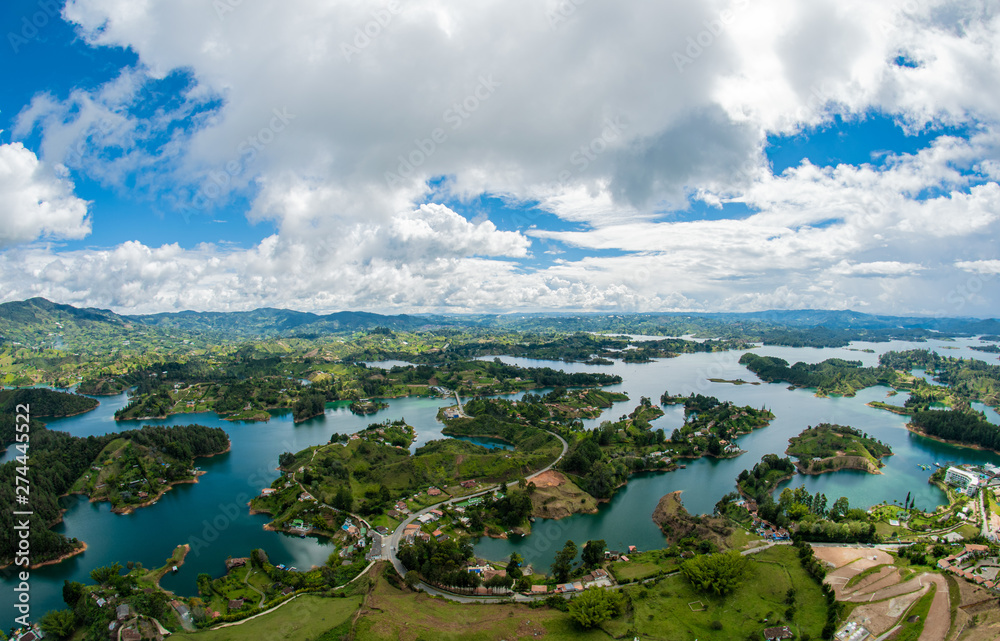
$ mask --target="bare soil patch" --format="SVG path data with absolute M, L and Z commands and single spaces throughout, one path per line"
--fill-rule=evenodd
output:
M 852 547 L 818 547 L 814 546 L 813 550 L 817 558 L 832 564 L 836 569 L 860 559 L 866 559 L 867 564 L 860 566 L 859 572 L 869 567 L 880 564 L 890 564 L 894 562 L 893 557 L 884 551 L 872 548 Z

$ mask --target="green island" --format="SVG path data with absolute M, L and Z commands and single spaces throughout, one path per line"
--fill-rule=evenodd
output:
M 797 436 L 790 439 L 786 454 L 797 457 L 796 468 L 800 474 L 818 474 L 845 469 L 853 469 L 862 470 L 871 474 L 881 474 L 880 468 L 884 466 L 882 458 L 893 454 L 890 447 L 852 427 L 825 423 L 813 427 L 809 426 Z
M 389 404 L 383 401 L 368 399 L 359 399 L 361 400 L 352 401 L 348 409 L 353 413 L 361 415 L 365 415 L 374 414 L 381 410 L 389 408 Z
M 665 535 L 661 549 L 613 550 L 602 540 L 563 544 L 550 567 L 528 567 L 516 553 L 505 559 L 476 559 L 473 539 L 528 534 L 538 518 L 555 519 L 596 510 L 638 471 L 671 471 L 687 458 L 739 456 L 738 437 L 769 425 L 775 413 L 698 394 L 661 396 L 660 405 L 684 405 L 684 424 L 668 435 L 658 425 L 662 407 L 602 387 L 622 382 L 618 376 L 509 365 L 482 357 L 508 355 L 602 365 L 749 347 L 751 343 L 842 347 L 852 341 L 937 338 L 943 325 L 857 327 L 831 311 L 762 315 L 587 315 L 559 317 L 488 315 L 465 319 L 344 313 L 323 316 L 264 309 L 235 315 L 190 313 L 123 317 L 103 310 L 82 310 L 37 299 L 0 305 L 0 374 L 5 384 L 76 386 L 77 395 L 43 389 L 2 390 L 0 407 L 31 403 L 32 552 L 35 562 L 57 561 L 84 550 L 85 544 L 50 529 L 62 517 L 57 498 L 76 491 L 126 512 L 153 501 L 172 485 L 196 478 L 195 459 L 228 449 L 224 431 L 201 426 L 149 427 L 85 439 L 49 429 L 37 418 L 75 415 L 98 405 L 87 395 L 132 394 L 120 420 L 212 411 L 232 420 L 262 420 L 289 411 L 296 422 L 320 415 L 335 401 L 366 414 L 398 396 L 440 396 L 444 437 L 415 448 L 416 430 L 403 420 L 387 420 L 297 452 L 275 452 L 281 475 L 249 502 L 251 511 L 270 515 L 269 529 L 327 540 L 330 552 L 325 562 L 302 570 L 271 563 L 265 550 L 219 561 L 217 571 L 198 575 L 198 596 L 179 597 L 160 588 L 160 578 L 183 564 L 188 548 L 181 546 L 155 570 L 131 563 L 94 568 L 88 585 L 68 580 L 62 591 L 66 609 L 50 611 L 39 621 L 48 638 L 83 640 L 115 638 L 244 639 L 456 639 L 763 638 L 764 630 L 787 626 L 794 639 L 827 639 L 850 617 L 884 622 L 880 635 L 898 626 L 896 639 L 917 639 L 941 613 L 934 599 L 945 593 L 954 640 L 988 639 L 1000 609 L 991 601 L 973 615 L 964 614 L 1000 557 L 997 545 L 980 534 L 978 510 L 1000 515 L 992 492 L 949 485 L 944 468 L 930 477 L 949 496 L 949 505 L 925 512 L 908 495 L 889 498 L 867 511 L 803 487 L 775 489 L 797 473 L 851 467 L 845 461 L 862 459 L 876 468 L 889 449 L 852 427 L 821 424 L 790 440 L 787 459 L 772 453 L 734 479 L 736 486 L 708 515 L 689 515 L 676 492 L 663 497 L 650 517 Z M 910 393 L 905 406 L 872 405 L 908 415 L 912 429 L 929 437 L 996 450 L 996 431 L 971 404 L 997 405 L 997 366 L 915 350 L 885 354 L 876 368 L 840 358 L 805 366 L 747 352 L 740 361 L 762 379 L 844 396 L 877 384 Z M 10 513 L 0 517 L 3 563 L 12 562 L 16 544 Z M 19 449 L 0 470 L 1 494 L 11 502 Z M 628 400 L 628 408 L 587 430 L 583 423 Z M 0 424 L 4 444 L 16 443 L 16 429 L 6 410 Z M 622 333 L 704 337 L 634 341 Z M 887 587 L 874 598 L 864 591 L 876 582 Z M 385 548 L 401 532 L 395 560 Z M 378 368 L 389 358 L 413 364 Z M 904 544 L 901 548 L 870 548 L 886 541 Z M 913 373 L 915 369 L 937 378 L 938 386 Z M 986 469 L 962 466 L 970 474 L 988 475 Z M 520 400 L 487 396 L 521 392 Z
M 799 362 L 789 366 L 788 362 L 778 357 L 762 356 L 747 351 L 738 361 L 766 382 L 785 381 L 798 388 L 815 388 L 817 396 L 838 395 L 850 397 L 855 395 L 858 390 L 878 384 L 891 384 L 895 379 L 895 371 L 888 366 L 882 365 L 876 368 L 862 367 L 861 361 L 850 361 L 838 358 L 828 359 L 820 363 L 810 364 Z
M 322 414 L 330 401 L 350 401 L 354 413 L 369 414 L 388 406 L 380 399 L 414 395 L 450 394 L 449 389 L 461 394 L 502 394 L 543 387 L 605 385 L 621 383 L 620 377 L 601 373 L 567 373 L 549 368 L 524 368 L 506 365 L 499 361 L 453 361 L 437 367 L 425 365 L 395 366 L 388 369 L 367 366 L 363 363 L 316 362 L 309 357 L 296 365 L 280 358 L 248 350 L 241 360 L 228 361 L 223 365 L 194 360 L 181 363 L 166 363 L 128 376 L 133 388 L 130 403 L 114 414 L 117 420 L 161 418 L 174 414 L 213 411 L 231 420 L 269 420 L 271 411 L 292 409 L 294 421 L 299 422 Z
M 89 471 L 85 472 L 72 486 L 68 492 L 85 494 L 93 501 L 109 501 L 112 505 L 112 512 L 130 514 L 134 509 L 155 503 L 163 494 L 177 484 L 195 482 L 202 473 L 194 468 L 194 459 L 228 452 L 230 447 L 229 438 L 222 429 L 193 425 L 169 427 L 148 426 L 140 430 L 131 430 L 117 434 L 94 459 Z
M 3 483 L 3 496 L 14 504 L 15 475 L 23 471 L 30 480 L 32 513 L 28 518 L 33 562 L 39 565 L 49 563 L 83 552 L 85 543 L 50 530 L 63 518 L 58 498 L 72 492 L 90 493 L 97 500 L 110 500 L 119 511 L 128 511 L 152 501 L 175 483 L 193 479 L 191 467 L 194 458 L 213 455 L 229 450 L 229 439 L 223 430 L 196 425 L 165 427 L 146 426 L 141 429 L 84 438 L 48 429 L 35 415 L 64 416 L 96 407 L 96 401 L 78 395 L 43 389 L 3 390 L 3 402 L 13 407 L 23 403 L 39 408 L 30 421 L 30 456 L 16 446 L 19 456 L 0 467 L 0 479 Z M 0 518 L 0 567 L 14 562 L 16 544 L 13 515 L 8 510 Z M 12 420 L 0 423 L 0 441 L 7 443 L 15 441 L 15 428 Z M 171 462 L 173 471 L 161 465 L 157 459 Z M 99 478 L 105 479 L 101 488 L 97 488 Z M 144 491 L 148 496 L 140 497 L 138 491 Z
M 736 406 L 730 402 L 722 402 L 717 397 L 691 393 L 688 397 L 674 396 L 665 391 L 660 400 L 663 405 L 683 404 L 685 420 L 683 426 L 674 430 L 670 438 L 672 450 L 678 457 L 695 458 L 705 454 L 718 458 L 732 458 L 742 453 L 735 438 L 767 426 L 774 417 L 773 413 L 765 408 L 758 409 L 748 406 Z

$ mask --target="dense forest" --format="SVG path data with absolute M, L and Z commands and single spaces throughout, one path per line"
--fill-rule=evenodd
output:
M 891 384 L 895 379 L 896 375 L 893 369 L 884 365 L 876 368 L 862 367 L 861 361 L 850 361 L 837 358 L 829 359 L 817 364 L 798 362 L 791 366 L 783 359 L 771 356 L 761 356 L 747 352 L 738 361 L 766 382 L 786 381 L 794 386 L 814 388 L 820 393 L 830 393 L 851 396 L 858 390 L 878 384 Z
M 82 413 L 96 408 L 100 404 L 96 400 L 76 394 L 65 393 L 43 388 L 26 388 L 11 390 L 0 390 L 0 411 L 5 415 L 14 413 L 17 405 L 25 404 L 30 406 L 30 415 L 37 418 L 44 417 L 64 417 Z
M 32 562 L 40 562 L 68 553 L 78 546 L 78 542 L 48 529 L 62 517 L 58 498 L 69 490 L 80 476 L 87 471 L 108 443 L 117 438 L 125 438 L 136 444 L 162 451 L 178 459 L 185 460 L 223 450 L 228 446 L 228 437 L 222 429 L 195 425 L 167 427 L 149 426 L 121 433 L 98 436 L 76 437 L 65 432 L 49 430 L 40 422 L 33 420 L 30 425 L 30 447 L 27 458 L 30 486 L 29 509 L 34 512 L 30 517 Z M 0 513 L 0 565 L 12 562 L 15 547 L 13 515 L 8 510 Z M 15 505 L 15 477 L 24 461 L 13 459 L 0 467 L 0 500 L 5 505 Z M 49 391 L 47 411 L 55 411 L 78 406 L 80 396 Z M 22 393 L 36 390 L 16 390 L 10 402 L 18 403 Z
M 922 433 L 935 438 L 983 447 L 1000 452 L 1000 428 L 988 421 L 983 413 L 970 410 L 941 410 L 929 409 L 915 412 L 911 418 L 911 425 Z

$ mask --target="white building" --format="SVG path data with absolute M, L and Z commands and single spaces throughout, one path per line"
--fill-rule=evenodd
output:
M 946 483 L 960 488 L 970 494 L 974 492 L 979 482 L 978 476 L 970 472 L 954 467 L 949 467 L 946 472 L 945 481 Z

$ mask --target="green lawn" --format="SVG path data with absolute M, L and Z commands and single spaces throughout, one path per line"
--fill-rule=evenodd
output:
M 549 608 L 532 609 L 525 605 L 501 604 L 461 604 L 397 589 L 380 579 L 366 601 L 366 612 L 359 620 L 355 629 L 354 641 L 396 641 L 400 639 L 434 641 L 494 641 L 498 639 L 533 638 L 536 634 L 547 641 L 610 641 L 610 637 L 601 630 L 582 630 L 572 620 L 568 614 Z
M 634 602 L 634 621 L 618 620 L 604 626 L 615 638 L 625 634 L 629 627 L 634 627 L 640 639 L 672 641 L 680 639 L 744 639 L 751 633 L 780 623 L 789 624 L 798 639 L 805 632 L 818 639 L 826 619 L 826 603 L 819 586 L 801 567 L 795 549 L 789 546 L 777 546 L 752 556 L 752 576 L 734 592 L 723 597 L 695 591 L 681 575 L 666 578 L 650 586 L 624 588 Z M 790 622 L 785 619 L 787 590 L 794 585 L 796 589 L 796 612 Z
M 361 597 L 335 598 L 324 598 L 312 595 L 302 595 L 271 613 L 259 617 L 241 625 L 192 633 L 175 633 L 170 638 L 180 640 L 211 641 L 257 641 L 264 638 L 270 641 L 288 640 L 293 641 L 315 640 L 325 632 L 349 620 L 360 605 Z

